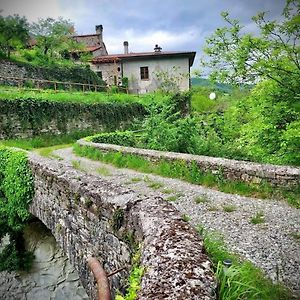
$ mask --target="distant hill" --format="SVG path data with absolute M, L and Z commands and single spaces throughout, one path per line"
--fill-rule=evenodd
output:
M 231 91 L 233 87 L 231 85 L 227 84 L 218 83 L 214 84 L 209 81 L 209 80 L 204 78 L 200 78 L 192 77 L 191 80 L 192 87 L 196 87 L 198 86 L 215 88 L 216 89 L 225 92 L 229 92 Z

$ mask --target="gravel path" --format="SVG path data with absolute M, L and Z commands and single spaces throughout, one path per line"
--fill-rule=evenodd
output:
M 87 173 L 106 177 L 118 184 L 129 185 L 134 190 L 146 195 L 160 196 L 173 203 L 181 213 L 190 216 L 192 225 L 200 225 L 209 230 L 221 233 L 229 249 L 248 259 L 263 270 L 273 281 L 279 280 L 292 289 L 300 297 L 300 211 L 289 206 L 283 201 L 255 199 L 232 194 L 227 194 L 200 186 L 187 183 L 180 180 L 165 178 L 160 176 L 146 174 L 127 169 L 118 169 L 110 165 L 75 156 L 70 148 L 55 150 L 54 154 L 62 158 L 62 162 L 72 165 Z M 251 224 L 251 218 L 261 213 L 265 222 L 258 224 Z

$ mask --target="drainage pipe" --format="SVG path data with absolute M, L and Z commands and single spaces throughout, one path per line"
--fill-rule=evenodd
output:
M 103 268 L 99 262 L 95 257 L 88 257 L 87 262 L 95 278 L 97 283 L 98 295 L 98 300 L 110 300 L 110 289 L 108 279 L 104 269 Z

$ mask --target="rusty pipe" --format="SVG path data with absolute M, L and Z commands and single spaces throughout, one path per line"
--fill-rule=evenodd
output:
M 110 294 L 110 289 L 108 279 L 105 271 L 99 262 L 95 257 L 88 257 L 87 262 L 95 278 L 97 283 L 98 295 L 98 300 L 109 300 L 111 299 Z

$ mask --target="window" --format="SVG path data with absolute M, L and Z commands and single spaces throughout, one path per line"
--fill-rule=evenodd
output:
M 149 80 L 149 74 L 148 67 L 140 67 L 140 72 L 142 81 L 143 80 Z

